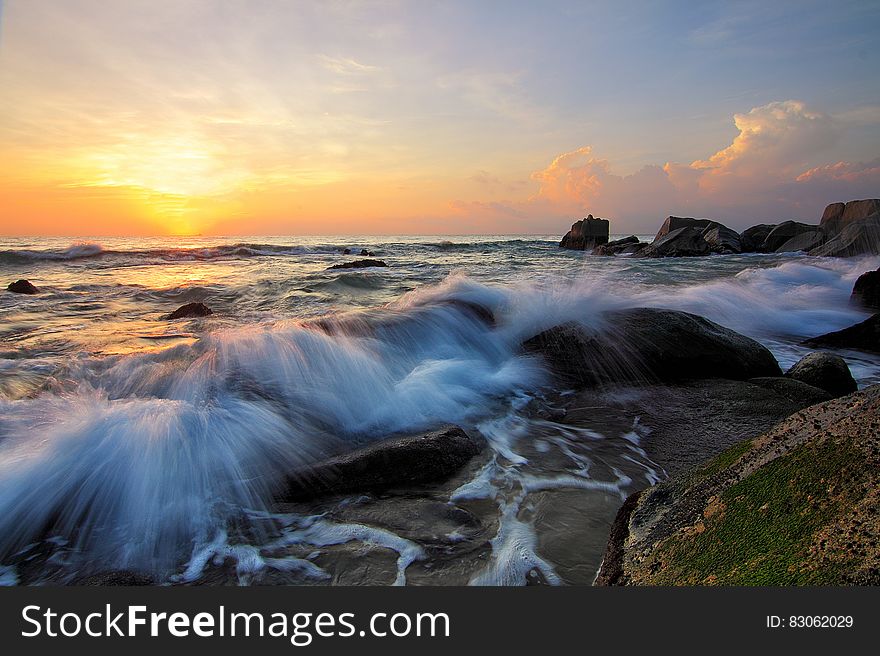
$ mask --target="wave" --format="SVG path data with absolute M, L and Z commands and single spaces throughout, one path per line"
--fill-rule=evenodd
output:
M 33 261 L 63 261 L 99 257 L 106 252 L 100 243 L 75 243 L 64 249 L 32 250 L 28 249 L 6 250 L 0 250 L 0 262 L 17 263 Z

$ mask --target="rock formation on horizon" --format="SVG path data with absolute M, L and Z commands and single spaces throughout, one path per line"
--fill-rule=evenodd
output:
M 560 242 L 559 247 L 575 250 L 588 250 L 609 242 L 609 223 L 608 219 L 595 218 L 590 213 L 587 218 L 574 223 Z

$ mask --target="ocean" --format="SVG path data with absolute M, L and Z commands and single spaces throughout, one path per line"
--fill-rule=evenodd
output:
M 86 574 L 110 570 L 144 571 L 163 583 L 215 582 L 224 576 L 240 583 L 396 583 L 517 584 L 538 576 L 545 583 L 588 583 L 598 567 L 610 515 L 628 493 L 665 477 L 640 446 L 640 426 L 576 427 L 528 418 L 522 409 L 550 383 L 543 362 L 520 351 L 521 341 L 564 321 L 589 322 L 605 309 L 644 306 L 691 311 L 761 341 L 786 368 L 809 351 L 798 342 L 868 318 L 848 300 L 857 275 L 880 266 L 880 257 L 825 259 L 796 254 L 755 254 L 673 259 L 604 258 L 558 248 L 559 236 L 441 236 L 32 239 L 0 237 L 0 281 L 28 278 L 43 292 L 34 296 L 0 292 L 0 582 L 21 583 L 23 562 L 33 562 L 26 582 L 69 582 Z M 446 423 L 456 423 L 487 438 L 490 454 L 451 489 L 439 489 L 429 498 L 383 500 L 380 513 L 369 497 L 280 509 L 272 501 L 273 487 L 290 471 L 392 434 L 425 430 Z M 859 386 L 880 382 L 880 357 L 844 352 Z M 215 312 L 211 317 L 170 321 L 164 316 L 186 302 L 204 302 Z M 383 260 L 388 267 L 329 269 L 332 265 L 365 258 Z M 581 527 L 577 545 L 549 538 L 576 523 Z M 472 307 L 486 308 L 495 319 L 491 325 L 474 315 Z

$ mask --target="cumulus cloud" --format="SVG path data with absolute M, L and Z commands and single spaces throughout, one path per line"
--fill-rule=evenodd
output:
M 867 163 L 838 162 L 816 165 L 816 160 L 834 144 L 843 128 L 832 116 L 810 109 L 802 101 L 789 100 L 769 103 L 733 117 L 739 132 L 730 144 L 704 159 L 687 164 L 670 162 L 660 165 L 648 165 L 629 175 L 618 175 L 608 160 L 597 156 L 589 145 L 558 155 L 548 166 L 532 175 L 539 188 L 527 201 L 510 204 L 519 215 L 576 217 L 588 213 L 617 220 L 615 231 L 651 231 L 665 214 L 708 216 L 741 228 L 761 220 L 779 220 L 790 219 L 817 220 L 825 204 L 835 201 L 877 195 L 880 190 L 880 159 Z

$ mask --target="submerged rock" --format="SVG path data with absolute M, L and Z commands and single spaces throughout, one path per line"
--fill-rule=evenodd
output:
M 880 314 L 876 314 L 866 320 L 853 326 L 806 340 L 802 344 L 811 347 L 825 347 L 861 350 L 871 352 L 880 352 Z
M 836 354 L 825 352 L 815 352 L 807 355 L 802 358 L 786 372 L 785 376 L 824 390 L 836 398 L 856 391 L 858 387 L 845 360 Z
M 527 352 L 541 353 L 558 376 L 568 383 L 585 386 L 638 381 L 675 381 L 705 378 L 726 378 L 738 380 L 764 376 L 780 376 L 782 372 L 770 351 L 757 342 L 699 316 L 679 311 L 648 308 L 637 308 L 604 313 L 600 327 L 590 328 L 572 322 L 549 329 L 525 341 L 522 346 Z
M 609 239 L 609 223 L 608 219 L 594 218 L 591 213 L 587 218 L 574 223 L 560 242 L 559 247 L 576 250 L 584 250 L 591 249 L 597 246 L 608 243 Z
M 364 268 L 371 267 L 385 267 L 389 266 L 382 260 L 354 260 L 356 261 L 347 262 L 340 264 L 333 265 L 327 270 L 340 269 Z
M 14 293 L 31 295 L 39 293 L 39 289 L 32 284 L 29 280 L 24 279 L 20 279 L 7 285 L 7 290 Z
M 615 519 L 597 585 L 877 585 L 880 581 L 880 517 L 875 510 L 880 499 L 880 433 L 875 429 L 880 415 L 880 385 L 845 397 L 816 405 L 795 414 L 757 438 L 738 443 L 698 469 L 687 472 L 628 497 Z
M 312 467 L 293 473 L 288 477 L 285 489 L 275 496 L 280 501 L 299 501 L 330 495 L 380 491 L 391 488 L 431 483 L 444 480 L 462 467 L 484 447 L 482 441 L 472 438 L 461 428 L 451 425 L 434 431 L 418 435 L 390 438 L 322 462 Z
M 874 271 L 870 271 L 863 274 L 857 279 L 854 285 L 851 296 L 851 300 L 867 308 L 875 310 L 880 310 L 880 269 Z
M 209 316 L 213 314 L 213 312 L 210 307 L 200 302 L 195 302 L 191 303 L 188 303 L 178 308 L 173 312 L 167 316 L 167 320 L 174 320 L 184 318 L 195 318 Z

